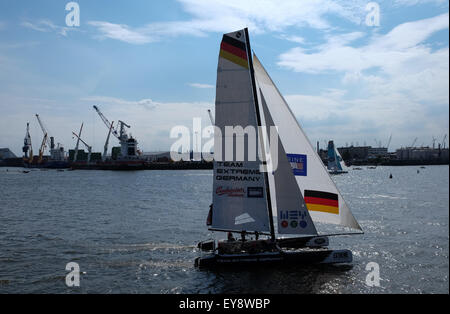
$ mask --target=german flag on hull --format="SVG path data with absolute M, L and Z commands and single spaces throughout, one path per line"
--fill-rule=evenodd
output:
M 305 190 L 304 198 L 308 211 L 314 211 L 330 213 L 339 215 L 339 206 L 338 195 L 333 193 L 317 191 Z
M 223 40 L 221 44 L 220 57 L 221 57 L 238 65 L 244 67 L 248 69 L 249 67 L 247 54 L 246 47 L 245 43 L 224 34 Z

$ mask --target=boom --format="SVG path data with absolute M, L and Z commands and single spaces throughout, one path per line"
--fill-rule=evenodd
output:
M 77 143 L 75 149 L 73 162 L 76 162 L 77 160 L 78 153 L 80 140 L 81 135 L 84 123 L 82 123 L 79 133 L 79 134 L 77 138 Z
M 110 126 L 108 135 L 104 146 L 103 161 L 105 161 L 107 156 L 107 152 L 109 143 L 110 136 L 114 127 L 114 121 L 113 121 Z
M 92 151 L 92 146 L 89 145 L 84 141 L 74 132 L 71 133 L 76 137 L 77 137 L 78 140 L 85 145 L 88 150 L 88 158 L 87 162 L 89 165 Z
M 386 147 L 388 151 L 392 138 L 392 134 L 391 134 Z
M 112 127 L 113 124 L 109 122 L 109 121 L 103 114 L 99 109 L 98 107 L 94 105 L 93 107 L 96 111 L 102 120 L 105 124 L 107 128 L 112 130 L 112 134 L 117 138 L 119 139 L 120 136 L 119 135 L 117 131 L 114 127 Z
M 43 133 L 46 138 L 46 140 L 47 144 L 50 149 L 52 149 L 55 147 L 52 147 L 50 139 L 51 137 L 48 131 L 44 125 L 38 114 L 36 114 L 36 117 Z

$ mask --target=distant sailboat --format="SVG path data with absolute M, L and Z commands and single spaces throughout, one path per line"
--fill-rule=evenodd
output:
M 214 267 L 220 265 L 291 262 L 296 263 L 350 263 L 352 259 L 352 252 L 348 250 L 328 250 L 328 237 L 319 235 L 315 226 L 316 222 L 336 224 L 361 231 L 361 229 L 329 175 L 326 168 L 310 143 L 284 99 L 256 56 L 251 54 L 248 29 L 224 34 L 221 46 L 218 68 L 216 95 L 214 182 L 213 180 L 213 203 L 208 220 L 209 230 L 214 231 L 228 232 L 228 240 L 220 241 L 206 241 L 198 244 L 200 249 L 210 253 L 195 260 L 196 267 Z M 226 132 L 226 128 L 245 127 L 257 128 L 256 142 L 262 152 L 269 151 L 271 160 L 278 159 L 278 166 L 270 173 L 260 171 L 261 161 L 250 158 L 251 154 L 246 153 L 242 161 L 227 158 L 226 149 L 230 139 Z M 263 137 L 262 129 L 278 126 L 278 146 L 265 149 L 268 141 Z M 249 140 L 242 139 L 247 153 L 250 148 Z M 233 233 L 242 235 L 238 241 L 233 238 Z M 254 235 L 254 240 L 245 239 L 249 235 Z
M 335 146 L 333 141 L 329 141 L 328 146 L 328 159 L 327 168 L 330 174 L 341 174 L 348 173 L 348 169 L 343 159 L 338 151 Z

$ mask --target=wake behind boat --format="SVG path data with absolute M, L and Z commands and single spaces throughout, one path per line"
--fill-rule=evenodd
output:
M 196 259 L 195 265 L 199 267 L 211 267 L 247 264 L 286 263 L 352 263 L 352 252 L 348 250 L 328 250 L 329 238 L 318 234 L 314 222 L 321 222 L 340 225 L 361 231 L 361 227 L 353 216 L 318 155 L 304 133 L 283 97 L 256 56 L 251 54 L 248 29 L 223 35 L 219 59 L 216 95 L 213 201 L 207 221 L 210 231 L 228 232 L 228 239 L 221 241 L 212 240 L 199 243 L 199 248 L 209 253 Z M 237 147 L 240 140 L 245 152 L 241 162 L 236 151 L 229 155 L 230 141 L 232 147 Z M 253 149 L 267 155 L 262 161 L 251 158 Z M 235 130 L 239 128 L 247 130 L 248 134 L 227 134 L 230 127 Z M 277 126 L 275 140 L 271 137 L 269 146 L 268 133 Z M 256 129 L 254 143 L 250 139 L 250 128 Z M 240 235 L 240 239 L 234 239 L 233 233 Z

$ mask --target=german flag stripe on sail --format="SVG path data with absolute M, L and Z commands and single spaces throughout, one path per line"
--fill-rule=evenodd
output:
M 245 43 L 228 36 L 224 35 L 223 40 L 221 44 L 220 57 L 239 65 L 248 69 L 249 68 L 246 47 Z
M 335 214 L 339 214 L 339 206 L 338 195 L 333 193 L 309 190 L 305 190 L 304 199 L 307 207 L 309 211 L 315 211 Z

